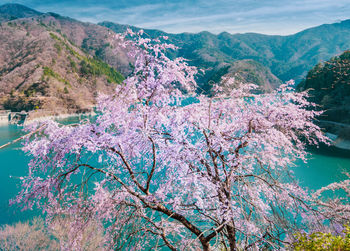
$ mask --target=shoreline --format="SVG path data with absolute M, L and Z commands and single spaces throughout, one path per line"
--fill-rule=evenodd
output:
M 15 125 L 20 126 L 24 126 L 33 123 L 48 120 L 61 120 L 69 118 L 79 117 L 88 117 L 96 115 L 96 113 L 92 111 L 93 112 L 81 113 L 70 113 L 55 115 L 38 116 L 38 117 L 31 118 L 30 115 L 28 117 L 23 124 L 12 124 L 7 120 L 4 119 L 0 120 L 0 125 L 1 127 L 6 126 Z
M 338 135 L 326 132 L 326 136 L 330 138 L 332 142 L 331 145 L 337 148 L 345 150 L 350 150 L 350 140 L 343 139 L 338 136 Z
M 30 124 L 31 123 L 43 121 L 48 120 L 59 120 L 74 117 L 88 116 L 87 117 L 96 115 L 96 113 L 92 111 L 93 112 L 83 113 L 71 113 L 55 115 L 50 115 L 38 117 L 30 118 L 30 115 L 28 118 L 25 122 L 24 125 Z

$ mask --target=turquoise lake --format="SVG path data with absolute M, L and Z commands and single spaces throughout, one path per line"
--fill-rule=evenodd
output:
M 40 213 L 33 211 L 26 211 L 22 212 L 19 207 L 9 206 L 9 200 L 15 197 L 20 190 L 20 183 L 18 177 L 26 175 L 27 171 L 27 164 L 30 158 L 21 151 L 21 143 L 17 143 L 0 150 L 0 225 L 5 224 L 10 224 L 19 221 L 27 220 Z M 316 150 L 310 150 L 310 159 L 306 164 L 302 162 L 297 162 L 294 168 L 295 175 L 300 182 L 300 184 L 313 190 L 320 188 L 332 182 L 341 180 L 345 178 L 344 171 L 350 172 L 350 151 L 342 151 L 331 148 L 326 147 Z M 0 145 L 4 144 L 17 138 L 23 134 L 22 127 L 13 125 L 8 126 L 0 126 Z M 66 123 L 78 121 L 76 117 L 63 121 Z

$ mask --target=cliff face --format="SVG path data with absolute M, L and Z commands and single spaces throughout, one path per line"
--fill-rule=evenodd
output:
M 9 109 L 13 111 L 28 110 L 35 110 L 45 114 L 89 111 L 95 103 L 95 98 L 98 92 L 111 92 L 116 84 L 120 83 L 124 78 L 116 69 L 126 72 L 129 66 L 124 50 L 120 53 L 117 45 L 107 41 L 114 41 L 113 36 L 109 30 L 95 25 L 82 23 L 53 14 L 41 14 L 33 17 L 18 19 L 0 23 L 0 103 L 4 109 Z M 113 62 L 114 68 L 96 56 L 96 49 L 104 52 L 106 58 Z M 90 47 L 85 50 L 81 45 L 85 45 Z M 94 38 L 90 35 L 94 33 Z

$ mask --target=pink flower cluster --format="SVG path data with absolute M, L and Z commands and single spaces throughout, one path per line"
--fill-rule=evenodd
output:
M 55 215 L 68 215 L 77 222 L 72 225 L 72 233 L 82 232 L 86 222 L 99 220 L 106 228 L 106 249 L 119 248 L 140 250 L 146 247 L 166 246 L 172 250 L 221 247 L 233 250 L 238 248 L 277 247 L 286 243 L 282 237 L 303 229 L 303 219 L 322 226 L 324 220 L 314 198 L 291 178 L 293 162 L 297 159 L 307 160 L 306 145 L 328 141 L 314 121 L 320 113 L 308 108 L 315 105 L 308 102 L 306 92 L 293 92 L 292 83 L 283 84 L 278 90 L 265 94 L 251 94 L 256 86 L 243 84 L 227 93 L 220 90 L 220 84 L 214 87 L 216 93 L 212 98 L 195 94 L 197 70 L 182 59 L 169 60 L 165 52 L 175 47 L 165 42 L 166 37 L 155 40 L 147 38 L 143 32 L 135 33 L 129 30 L 127 34 L 116 38 L 124 47 L 131 48 L 130 55 L 135 58 L 134 71 L 111 95 L 99 95 L 97 108 L 99 114 L 96 120 L 73 126 L 65 126 L 53 121 L 47 121 L 45 127 L 26 142 L 24 148 L 32 157 L 29 167 L 29 175 L 23 178 L 23 189 L 16 200 L 32 208 L 35 202 L 51 217 Z M 34 125 L 28 130 L 35 130 L 39 125 Z M 79 242 L 72 239 L 72 245 Z M 192 97 L 192 102 L 184 103 Z

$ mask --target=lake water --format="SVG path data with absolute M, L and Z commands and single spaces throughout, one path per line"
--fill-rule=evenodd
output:
M 18 177 L 26 175 L 27 171 L 27 165 L 29 158 L 20 150 L 21 144 L 17 143 L 0 150 L 0 224 L 8 224 L 29 219 L 39 213 L 34 211 L 27 211 L 21 212 L 20 208 L 9 206 L 9 199 L 14 198 L 20 190 Z M 294 169 L 296 177 L 300 180 L 301 185 L 314 190 L 326 185 L 332 182 L 341 180 L 345 178 L 344 171 L 350 172 L 350 151 L 343 151 L 327 148 L 323 148 L 320 150 L 310 150 L 310 159 L 307 164 L 300 162 L 299 161 Z M 11 125 L 9 126 L 0 126 L 0 145 L 4 144 L 17 138 L 23 134 L 20 126 Z M 76 122 L 78 118 L 71 118 L 64 121 L 65 123 Z

